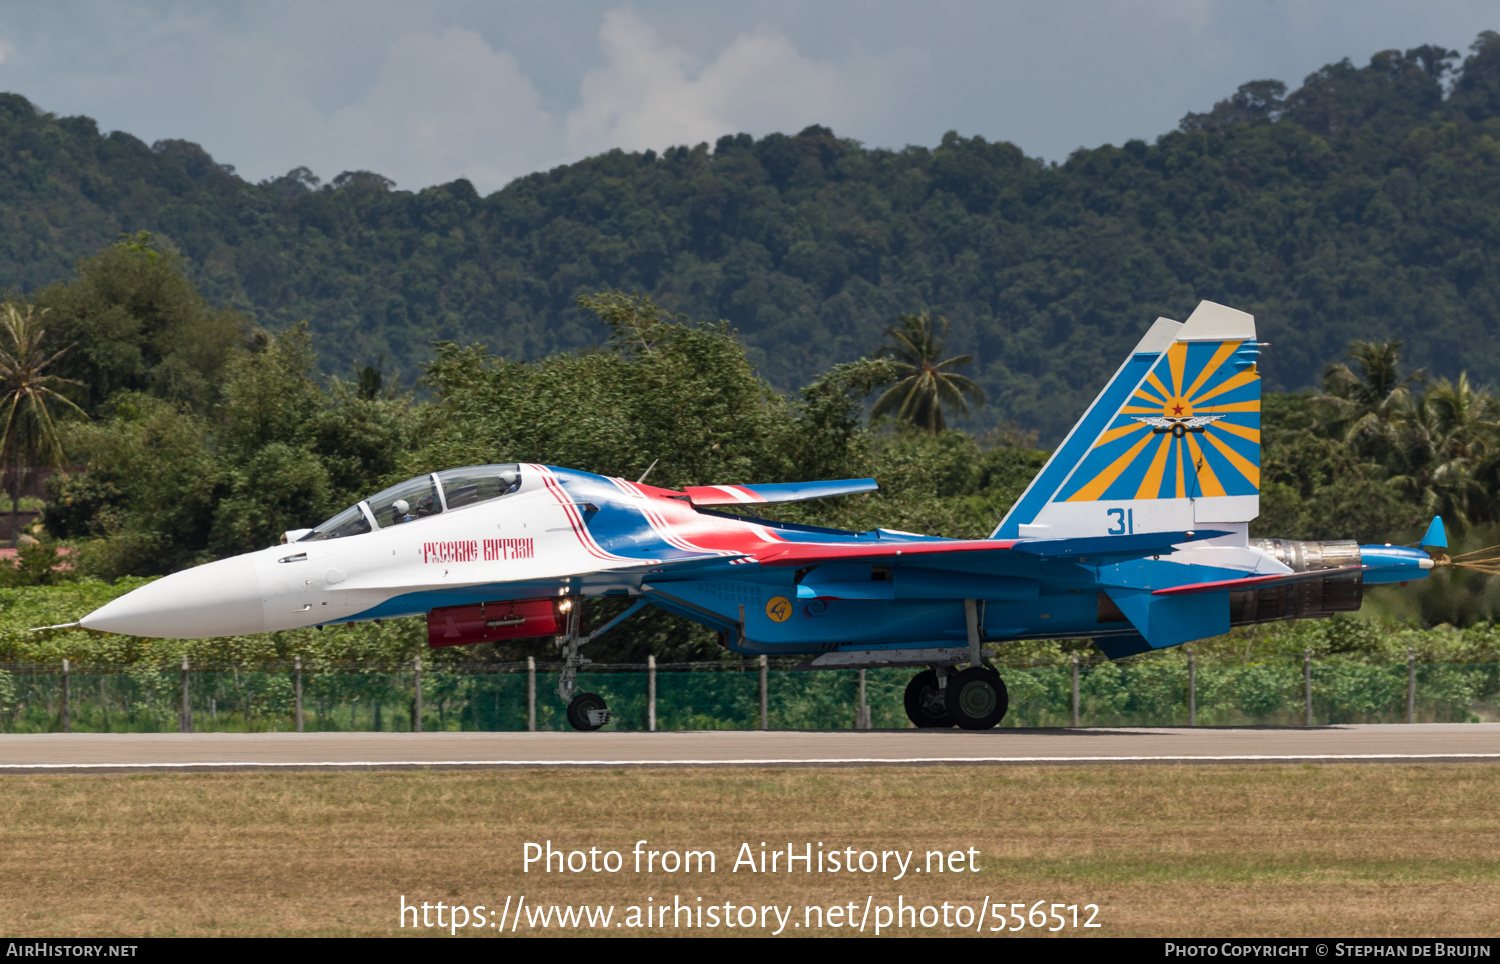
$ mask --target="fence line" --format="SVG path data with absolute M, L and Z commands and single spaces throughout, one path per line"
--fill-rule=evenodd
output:
M 349 664 L 309 667 L 299 657 L 286 667 L 162 666 L 81 667 L 65 660 L 54 666 L 0 664 L 0 732 L 557 730 L 567 728 L 561 703 L 552 697 L 561 664 L 445 665 L 415 661 L 398 667 Z M 1011 708 L 1002 726 L 1321 724 L 1367 722 L 1461 722 L 1500 718 L 1500 663 L 1423 663 L 1410 652 L 1403 663 L 1316 662 L 1306 653 L 1299 671 L 1295 663 L 1214 664 L 1189 653 L 1185 663 L 1053 663 L 1004 667 Z M 644 664 L 590 664 L 579 675 L 614 711 L 612 728 L 625 730 L 906 728 L 902 697 L 913 668 L 806 672 L 774 667 L 766 660 L 726 664 L 661 664 L 652 659 Z

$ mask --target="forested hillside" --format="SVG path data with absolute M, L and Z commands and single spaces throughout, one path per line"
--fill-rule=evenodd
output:
M 187 256 L 190 275 L 211 304 L 235 308 L 278 330 L 307 318 L 324 369 L 344 373 L 384 355 L 387 370 L 409 381 L 432 356 L 432 341 L 483 342 L 493 354 L 528 359 L 604 340 L 601 328 L 577 308 L 578 295 L 614 287 L 649 293 L 668 309 L 733 323 L 765 378 L 785 391 L 874 348 L 897 314 L 927 309 L 951 319 L 950 347 L 975 354 L 974 378 L 991 394 L 986 419 L 1014 419 L 1054 442 L 1157 313 L 1182 318 L 1204 297 L 1254 312 L 1272 349 L 1262 357 L 1269 388 L 1307 388 L 1352 340 L 1404 339 L 1407 361 L 1444 376 L 1464 368 L 1480 383 L 1500 378 L 1500 270 L 1493 255 L 1500 237 L 1500 35 L 1486 31 L 1466 58 L 1432 46 L 1378 53 L 1364 68 L 1343 60 L 1308 77 L 1298 90 L 1259 80 L 1157 140 L 1080 151 L 1055 167 L 1027 157 L 1017 146 L 949 134 L 937 148 L 867 149 L 824 128 L 639 154 L 611 153 L 521 179 L 483 199 L 466 180 L 410 193 L 369 172 L 345 172 L 324 185 L 303 168 L 259 185 L 245 182 L 194 144 L 100 133 L 93 120 L 41 114 L 20 95 L 0 95 L 0 284 L 28 293 L 71 276 L 76 261 L 127 233 L 149 231 Z

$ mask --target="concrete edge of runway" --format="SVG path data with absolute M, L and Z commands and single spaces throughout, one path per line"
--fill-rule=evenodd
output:
M 0 734 L 0 775 L 293 772 L 455 771 L 781 768 L 1099 766 L 1414 764 L 1500 764 L 1500 724 L 1348 724 L 1315 728 L 1097 728 L 989 731 L 685 731 L 606 734 L 449 732 L 432 733 L 108 734 Z
M 1196 755 L 1170 756 L 821 758 L 769 758 L 677 760 L 537 760 L 437 761 L 208 762 L 0 764 L 0 775 L 104 775 L 174 773 L 449 771 L 598 769 L 809 768 L 1012 766 L 1066 766 L 1366 764 L 1421 764 L 1500 763 L 1500 753 L 1451 753 L 1439 754 Z

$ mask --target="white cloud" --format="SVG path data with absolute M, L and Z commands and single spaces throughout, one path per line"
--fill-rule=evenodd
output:
M 367 168 L 392 177 L 402 188 L 417 189 L 464 175 L 484 194 L 499 188 L 515 177 L 610 149 L 643 150 L 713 140 L 724 133 L 794 131 L 817 121 L 847 129 L 850 121 L 882 110 L 894 97 L 883 65 L 854 56 L 840 63 L 804 57 L 785 35 L 763 28 L 739 34 L 698 70 L 689 51 L 665 41 L 628 6 L 604 14 L 598 37 L 604 64 L 581 77 L 576 108 L 548 113 L 537 90 L 510 51 L 495 48 L 473 30 L 451 27 L 438 33 L 409 33 L 390 42 L 378 72 L 352 103 L 324 113 L 304 97 L 282 109 L 303 130 L 308 164 L 326 178 L 346 169 Z
M 635 150 L 709 141 L 725 133 L 792 133 L 814 122 L 874 145 L 935 144 L 946 130 L 1014 141 L 1029 152 L 1060 160 L 1078 146 L 1161 134 L 1188 111 L 1204 111 L 1247 80 L 1276 77 L 1295 87 L 1307 73 L 1346 55 L 1361 64 L 1377 49 L 1433 42 L 1461 49 L 1494 21 L 1494 0 L 1324 0 L 1312 4 L 1273 0 L 1011 0 L 1003 4 L 958 0 L 824 0 L 818 3 L 759 0 L 712 4 L 686 0 L 580 0 L 551 6 L 515 0 L 263 0 L 234 4 L 209 0 L 56 0 L 39 4 L 0 3 L 0 86 L 61 115 L 82 113 L 148 142 L 171 137 L 195 141 L 254 181 L 305 165 L 327 179 L 346 169 L 375 170 L 414 190 L 467 175 L 485 193 L 519 176 L 618 146 Z
M 599 36 L 606 64 L 586 73 L 580 85 L 581 103 L 566 117 L 566 147 L 583 154 L 615 147 L 636 150 L 711 141 L 723 134 L 744 131 L 761 134 L 776 130 L 793 131 L 815 121 L 844 127 L 879 109 L 893 94 L 888 72 L 875 63 L 854 57 L 842 64 L 805 58 L 785 35 L 763 27 L 738 36 L 694 76 L 691 71 L 692 58 L 686 50 L 663 42 L 653 29 L 627 7 L 606 14 Z
M 386 58 L 372 84 L 356 102 L 330 113 L 315 136 L 321 142 L 314 153 L 333 161 L 339 169 L 368 168 L 390 175 L 403 187 L 416 188 L 465 176 L 482 192 L 494 191 L 515 176 L 529 172 L 540 155 L 551 154 L 558 139 L 556 122 L 541 108 L 539 95 L 510 53 L 495 50 L 472 30 L 449 28 L 438 34 L 405 35 L 389 45 Z

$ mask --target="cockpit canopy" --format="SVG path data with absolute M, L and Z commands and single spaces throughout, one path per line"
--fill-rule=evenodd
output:
M 494 500 L 514 492 L 521 487 L 522 477 L 519 465 L 514 463 L 455 468 L 415 478 L 386 489 L 338 514 L 296 541 L 303 542 L 340 538 L 370 532 L 377 528 L 387 528 Z

